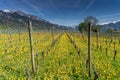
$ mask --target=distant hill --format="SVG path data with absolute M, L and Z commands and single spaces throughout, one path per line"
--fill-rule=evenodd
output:
M 33 15 L 29 14 L 27 14 L 21 11 L 17 11 L 5 10 L 1 11 L 3 10 L 0 10 L 0 26 L 2 26 L 0 29 L 3 28 L 3 29 L 6 28 L 16 30 L 17 29 L 26 30 L 27 28 L 28 23 L 27 25 L 28 21 L 28 20 L 32 21 L 33 29 L 36 30 L 42 30 L 40 29 L 44 30 L 48 30 L 52 28 L 53 26 L 57 29 L 62 29 L 60 30 L 66 29 L 64 30 L 68 29 L 67 30 L 72 29 L 67 27 L 68 26 L 62 26 L 55 24 L 50 23 L 49 21 L 45 20 Z
M 118 21 L 120 20 L 116 21 L 104 24 L 100 25 L 103 31 L 107 30 L 108 29 L 113 29 L 120 30 L 120 21 Z

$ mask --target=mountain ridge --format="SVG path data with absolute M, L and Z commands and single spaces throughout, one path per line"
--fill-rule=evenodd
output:
M 16 10 L 14 11 L 6 9 L 7 10 L 0 10 L 0 18 L 1 22 L 0 20 L 0 25 L 4 25 L 8 27 L 6 28 L 10 28 L 15 30 L 16 29 L 20 29 L 24 30 L 27 29 L 27 24 L 28 20 L 32 21 L 33 28 L 36 30 L 48 30 L 54 27 L 57 29 L 59 29 L 63 30 L 63 29 L 67 30 L 72 29 L 67 27 L 68 26 L 61 26 L 57 24 L 54 24 L 48 21 L 34 15 L 28 14 L 22 11 Z
M 109 29 L 118 30 L 120 30 L 120 20 L 118 20 L 104 24 L 102 24 L 100 25 L 103 31 L 105 31 Z

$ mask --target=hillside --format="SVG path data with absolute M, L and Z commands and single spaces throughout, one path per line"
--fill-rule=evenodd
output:
M 108 29 L 113 29 L 120 30 L 120 21 L 115 21 L 117 22 L 112 22 L 105 24 L 101 25 L 102 30 L 104 31 Z
M 42 30 L 40 29 L 45 30 L 47 30 L 53 27 L 53 26 L 57 28 L 55 29 L 70 29 L 65 26 L 60 26 L 56 24 L 53 24 L 46 20 L 40 18 L 36 16 L 29 14 L 27 14 L 21 11 L 17 11 L 5 10 L 1 11 L 3 10 L 0 10 L 0 24 L 2 29 L 7 29 L 5 28 L 9 29 L 18 30 L 16 29 L 26 30 L 27 28 L 27 26 L 28 20 L 32 21 L 33 29 L 36 30 Z

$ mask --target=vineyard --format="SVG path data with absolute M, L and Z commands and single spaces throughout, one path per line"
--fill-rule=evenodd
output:
M 120 64 L 120 54 L 119 56 L 120 50 L 120 40 L 119 36 L 111 36 L 110 38 L 109 34 L 100 34 L 98 40 L 96 37 L 95 33 L 92 33 L 91 40 L 91 64 L 90 62 L 91 68 L 91 77 L 88 76 L 87 69 L 87 65 L 88 45 L 88 39 L 87 34 L 83 35 L 78 32 L 74 33 L 75 32 L 63 32 L 65 31 L 59 32 L 57 31 L 53 33 L 54 32 L 47 31 L 49 32 L 40 31 L 42 32 L 33 32 L 32 35 L 32 44 L 28 43 L 30 42 L 29 34 L 27 33 L 4 33 L 0 34 L 0 62 L 0 80 L 14 80 L 18 79 L 20 80 L 24 80 L 28 79 L 32 80 L 88 80 L 92 79 L 97 80 L 95 79 L 97 76 L 98 80 L 119 80 L 120 78 L 119 73 L 120 75 L 120 68 L 119 70 Z M 31 45 L 32 45 L 32 49 L 34 54 L 34 68 L 31 64 Z

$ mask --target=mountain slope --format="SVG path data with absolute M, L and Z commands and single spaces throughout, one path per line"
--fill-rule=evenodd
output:
M 102 30 L 104 31 L 108 29 L 113 29 L 120 30 L 120 21 L 118 21 L 120 20 L 109 23 L 101 25 Z
M 33 15 L 27 14 L 21 11 L 17 11 L 3 10 L 5 11 L 0 10 L 0 25 L 2 25 L 6 26 L 6 28 L 15 30 L 18 29 L 26 30 L 27 28 L 28 23 L 27 25 L 28 21 L 28 20 L 32 21 L 33 29 L 36 30 L 42 30 L 40 29 L 44 30 L 42 29 L 46 30 L 47 28 L 47 30 L 53 27 L 54 26 L 59 29 L 68 29 L 66 26 L 62 27 L 63 26 L 60 27 L 59 25 L 53 24 L 45 20 Z

